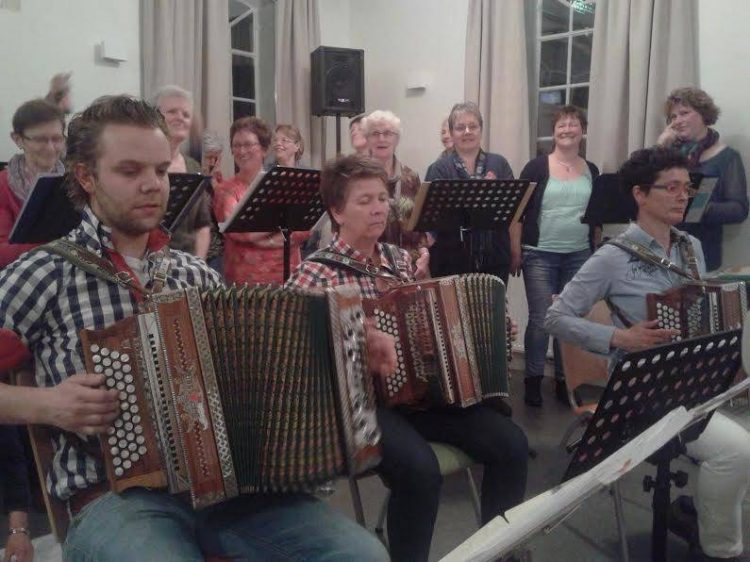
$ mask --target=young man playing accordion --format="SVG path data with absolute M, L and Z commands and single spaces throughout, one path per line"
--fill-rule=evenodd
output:
M 425 410 L 378 407 L 378 420 L 381 430 L 382 461 L 377 471 L 391 491 L 388 509 L 388 534 L 390 553 L 393 561 L 427 561 L 438 506 L 441 480 L 437 459 L 427 441 L 440 441 L 458 447 L 484 466 L 481 505 L 483 523 L 521 502 L 524 496 L 527 473 L 528 444 L 524 432 L 507 417 L 482 403 L 462 409 L 433 407 Z M 324 252 L 336 255 L 341 263 L 315 261 L 315 254 L 301 263 L 288 282 L 288 287 L 319 288 L 351 284 L 358 286 L 363 298 L 376 298 L 393 285 L 421 279 L 427 275 L 429 254 L 425 248 L 414 267 L 407 252 L 389 244 L 377 243 L 387 224 L 389 209 L 388 177 L 377 161 L 358 155 L 350 155 L 327 164 L 321 175 L 321 195 L 337 234 Z M 367 338 L 371 369 L 384 375 L 396 370 L 396 354 L 393 337 L 376 330 L 370 324 Z M 378 271 L 380 275 L 368 275 L 367 271 Z M 345 262 L 354 263 L 354 267 L 344 266 Z
M 683 283 L 684 278 L 673 271 L 643 260 L 613 244 L 605 244 L 585 263 L 548 310 L 544 327 L 552 334 L 593 352 L 612 355 L 614 359 L 620 354 L 649 348 L 670 341 L 676 330 L 658 328 L 656 320 L 647 321 L 646 294 L 663 292 Z M 687 443 L 687 454 L 701 463 L 694 487 L 699 541 L 694 553 L 702 560 L 743 560 L 742 519 L 742 504 L 750 482 L 750 435 L 733 421 L 717 411 L 697 440 Z M 677 152 L 662 148 L 636 150 L 620 169 L 624 188 L 637 206 L 636 222 L 632 223 L 622 236 L 662 258 L 668 260 L 684 271 L 700 277 L 705 273 L 705 262 L 699 241 L 673 227 L 683 219 L 691 186 L 686 159 Z M 596 302 L 608 298 L 615 312 L 612 316 L 615 327 L 598 324 L 584 318 Z M 683 515 L 673 509 L 674 516 Z M 669 525 L 675 527 L 676 518 Z
M 67 163 L 70 196 L 83 210 L 81 225 L 64 237 L 119 274 L 116 281 L 92 274 L 65 258 L 44 248 L 26 254 L 0 273 L 0 327 L 17 333 L 34 357 L 37 384 L 41 387 L 75 387 L 65 381 L 87 379 L 101 385 L 101 377 L 85 373 L 79 332 L 83 329 L 100 329 L 135 313 L 145 294 L 194 286 L 206 290 L 220 285 L 219 276 L 202 261 L 184 252 L 168 250 L 168 238 L 158 227 L 166 208 L 169 191 L 170 148 L 166 126 L 157 109 L 142 101 L 124 96 L 102 97 L 71 121 L 68 134 Z M 372 535 L 314 498 L 304 494 L 243 496 L 196 513 L 185 498 L 146 488 L 131 488 L 118 495 L 108 490 L 99 442 L 90 433 L 105 431 L 112 418 L 112 392 L 79 387 L 79 392 L 104 393 L 84 424 L 77 422 L 54 434 L 54 458 L 47 477 L 53 495 L 68 504 L 72 519 L 63 551 L 65 560 L 137 561 L 148 560 L 201 561 L 208 557 L 249 560 L 387 560 L 387 553 Z M 52 398 L 52 393 L 36 392 L 35 396 Z

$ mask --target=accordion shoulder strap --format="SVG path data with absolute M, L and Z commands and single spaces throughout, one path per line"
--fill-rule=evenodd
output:
M 38 247 L 37 250 L 44 250 L 59 255 L 81 269 L 97 277 L 119 285 L 129 290 L 139 292 L 145 295 L 152 293 L 133 281 L 132 277 L 126 272 L 118 272 L 111 263 L 95 254 L 86 248 L 66 239 L 57 239 Z
M 340 253 L 323 250 L 319 250 L 307 257 L 308 261 L 319 263 L 337 268 L 344 267 L 374 278 L 399 279 L 398 274 L 389 267 L 375 267 L 370 264 L 360 262 Z M 388 256 L 388 260 L 391 261 L 391 256 Z
M 681 276 L 694 281 L 700 279 L 700 275 L 697 268 L 697 262 L 692 244 L 688 238 L 682 237 L 677 242 L 679 248 L 684 261 L 687 262 L 691 271 L 688 272 L 678 266 L 668 259 L 659 256 L 644 246 L 624 236 L 620 236 L 607 242 L 637 257 L 643 261 L 653 264 L 663 269 L 676 273 Z

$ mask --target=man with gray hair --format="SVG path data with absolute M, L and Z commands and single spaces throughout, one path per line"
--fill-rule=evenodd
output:
M 153 97 L 153 103 L 164 116 L 170 136 L 171 160 L 168 173 L 202 173 L 200 164 L 180 150 L 181 145 L 189 138 L 193 119 L 193 98 L 190 92 L 176 85 L 166 85 L 157 90 Z M 205 195 L 195 204 L 183 221 L 172 234 L 169 247 L 191 253 L 203 259 L 207 259 L 211 236 L 210 228 L 211 221 L 209 196 Z

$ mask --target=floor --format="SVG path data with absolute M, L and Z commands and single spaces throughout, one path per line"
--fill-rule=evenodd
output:
M 538 535 L 527 544 L 535 561 L 575 562 L 620 560 L 620 550 L 611 497 L 604 493 L 589 499 L 583 507 L 545 535 Z M 552 379 L 545 378 L 543 389 L 545 402 L 542 409 L 527 408 L 523 403 L 523 380 L 519 373 L 511 381 L 514 420 L 524 428 L 537 455 L 529 461 L 529 478 L 526 497 L 531 497 L 559 483 L 568 461 L 568 456 L 559 446 L 560 438 L 572 419 L 569 409 L 554 400 Z M 431 560 L 438 560 L 471 535 L 477 528 L 465 476 L 458 474 L 446 478 L 431 550 Z M 646 464 L 638 467 L 621 479 L 625 517 L 631 561 L 650 561 L 651 496 L 642 491 L 643 476 L 654 472 L 652 466 Z M 386 491 L 376 476 L 361 481 L 360 485 L 368 528 L 372 530 Z M 35 561 L 40 562 L 56 562 L 60 560 L 59 546 L 43 535 L 49 532 L 43 514 L 35 514 L 31 525 L 35 536 L 39 537 Z M 348 486 L 342 481 L 327 502 L 353 517 L 353 512 Z M 740 400 L 726 412 L 750 429 L 750 408 L 746 400 Z M 670 536 L 668 546 L 669 560 L 680 561 L 686 558 L 687 548 L 684 542 Z M 672 467 L 694 470 L 686 461 L 677 461 Z M 0 529 L 7 528 L 6 520 L 0 517 Z M 479 482 L 481 470 L 477 468 L 475 476 Z M 750 525 L 746 525 L 746 536 L 750 537 Z

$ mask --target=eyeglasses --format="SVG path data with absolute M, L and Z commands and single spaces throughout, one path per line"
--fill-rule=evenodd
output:
M 478 124 L 474 123 L 468 124 L 460 124 L 454 125 L 453 130 L 458 133 L 463 133 L 467 131 L 472 133 L 477 131 L 481 128 Z
M 261 144 L 258 142 L 248 142 L 246 143 L 232 143 L 231 146 L 232 150 L 239 151 L 245 149 L 250 150 Z
M 295 144 L 295 141 L 291 139 L 284 137 L 276 137 L 274 141 L 274 144 L 281 144 L 285 146 L 289 146 L 290 145 Z
M 375 130 L 375 131 L 370 132 L 368 136 L 377 137 L 381 137 L 387 139 L 389 139 L 397 136 L 396 132 L 390 130 L 382 131 Z
M 683 183 L 677 182 L 673 182 L 668 184 L 647 184 L 648 187 L 663 190 L 671 195 L 675 195 L 679 193 L 686 192 L 688 196 L 692 196 L 696 194 L 698 190 L 692 183 L 688 182 Z
M 42 146 L 46 145 L 50 143 L 57 147 L 64 146 L 66 138 L 64 135 L 49 136 L 31 136 L 21 135 L 22 138 L 33 144 L 37 145 Z

